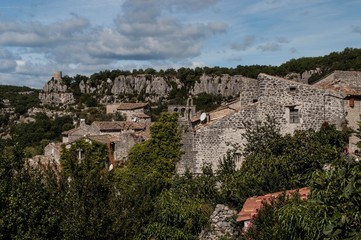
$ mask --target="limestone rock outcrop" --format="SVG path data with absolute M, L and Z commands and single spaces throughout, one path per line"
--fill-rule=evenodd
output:
M 202 75 L 199 81 L 196 81 L 192 92 L 193 96 L 203 92 L 210 94 L 220 94 L 224 97 L 234 97 L 238 95 L 241 91 L 242 87 L 240 83 L 244 80 L 251 79 L 251 78 L 244 77 L 240 75 L 231 76 L 227 74 L 224 74 L 220 76 L 214 75 Z
M 68 90 L 67 86 L 63 81 L 62 79 L 57 78 L 53 78 L 45 84 L 43 88 L 43 92 L 39 93 L 39 98 L 42 103 L 42 104 L 57 105 L 62 104 L 66 105 L 67 104 L 71 104 L 75 102 L 74 96 L 72 92 L 68 92 Z

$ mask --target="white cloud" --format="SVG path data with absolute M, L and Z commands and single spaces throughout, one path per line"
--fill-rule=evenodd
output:
M 258 46 L 258 49 L 262 50 L 263 52 L 270 51 L 277 51 L 281 49 L 281 45 L 279 43 L 273 42 L 269 42 L 271 43 L 268 43 L 261 45 Z
M 51 46 L 55 44 L 67 44 L 68 41 L 74 40 L 74 36 L 81 34 L 89 25 L 89 22 L 85 19 L 77 16 L 73 16 L 73 17 L 67 20 L 49 25 L 45 25 L 38 22 L 23 23 L 11 22 L 0 22 L 0 45 L 7 46 L 30 47 L 43 46 Z
M 242 51 L 246 50 L 254 44 L 256 40 L 256 37 L 253 35 L 249 35 L 244 37 L 242 42 L 240 43 L 236 42 L 231 44 L 231 49 L 239 51 L 243 50 Z

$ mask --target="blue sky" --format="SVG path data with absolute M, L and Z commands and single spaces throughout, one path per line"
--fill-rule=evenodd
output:
M 293 58 L 325 55 L 334 51 L 342 51 L 345 47 L 361 48 L 361 0 L 170 0 L 0 0 L 0 84 L 21 85 L 40 88 L 51 78 L 53 72 L 60 70 L 65 75 L 73 76 L 77 74 L 88 75 L 106 69 L 121 69 L 128 70 L 151 67 L 157 69 L 204 66 L 214 66 L 231 67 L 256 64 L 279 65 Z

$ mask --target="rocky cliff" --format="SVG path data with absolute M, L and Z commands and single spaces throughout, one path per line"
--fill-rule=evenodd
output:
M 225 74 L 221 76 L 214 75 L 210 76 L 211 75 L 202 75 L 199 81 L 196 81 L 192 93 L 194 96 L 200 93 L 205 92 L 209 94 L 220 94 L 224 97 L 233 97 L 238 96 L 241 91 L 241 87 L 242 89 L 241 83 L 244 80 L 250 80 L 250 78 L 245 77 L 238 75 L 232 76 Z M 255 81 L 257 80 L 252 79 Z
M 161 98 L 167 98 L 172 90 L 179 90 L 183 87 L 183 83 L 176 77 L 166 77 L 147 74 L 141 74 L 137 75 L 129 75 L 127 76 L 121 75 L 113 79 L 107 79 L 106 81 L 82 80 L 79 84 L 79 91 L 84 94 L 95 94 L 100 102 L 107 103 L 115 99 L 130 98 L 134 97 L 145 101 L 156 102 Z M 219 94 L 226 98 L 238 96 L 242 89 L 242 82 L 257 81 L 257 80 L 238 75 L 232 76 L 227 74 L 219 75 L 207 75 L 203 74 L 194 84 L 193 89 L 188 93 L 192 95 L 197 95 L 203 92 L 216 95 Z M 75 102 L 73 94 L 74 89 L 70 89 L 61 78 L 53 78 L 44 85 L 43 92 L 38 96 L 43 104 L 71 104 Z M 307 82 L 308 78 L 319 70 L 303 72 L 302 74 L 289 74 L 285 78 L 302 82 Z
M 75 99 L 73 93 L 68 91 L 68 87 L 67 86 L 62 79 L 55 78 L 55 80 L 53 76 L 53 78 L 45 84 L 43 88 L 43 92 L 39 93 L 39 98 L 42 104 L 55 105 L 56 105 L 65 104 L 63 105 L 75 103 Z

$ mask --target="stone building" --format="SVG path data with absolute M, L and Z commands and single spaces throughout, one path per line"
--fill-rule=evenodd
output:
M 207 114 L 207 120 L 194 126 L 188 124 L 189 128 L 184 128 L 182 137 L 184 154 L 181 161 L 177 163 L 177 173 L 183 174 L 187 169 L 196 174 L 201 173 L 203 165 L 210 164 L 215 171 L 218 167 L 219 161 L 235 146 L 240 147 L 236 153 L 240 155 L 245 141 L 241 136 L 245 131 L 244 122 L 266 121 L 268 115 L 280 123 L 282 134 L 292 133 L 296 130 L 319 129 L 323 123 L 335 124 L 339 129 L 347 123 L 354 128 L 360 120 L 361 106 L 359 99 L 361 95 L 356 91 L 361 80 L 360 72 L 348 72 L 344 74 L 335 72 L 314 85 L 310 85 L 264 74 L 260 74 L 257 79 L 242 79 L 239 83 L 240 95 L 238 107 L 232 108 L 225 106 Z M 341 79 L 338 84 L 343 83 L 344 90 L 334 84 L 333 78 Z M 351 140 L 352 151 L 358 139 Z M 241 156 L 239 158 L 238 166 L 241 164 Z
M 75 142 L 82 140 L 90 141 L 90 142 L 94 141 L 103 144 L 107 144 L 113 163 L 121 163 L 125 162 L 128 156 L 128 152 L 132 146 L 139 142 L 149 139 L 150 135 L 150 123 L 146 123 L 123 121 L 95 121 L 90 125 L 86 124 L 84 119 L 81 119 L 78 127 L 62 133 L 63 137 L 63 145 L 70 145 Z
M 111 104 L 106 106 L 106 113 L 109 114 L 119 113 L 123 115 L 124 116 L 126 121 L 141 122 L 151 122 L 150 111 L 151 113 L 151 108 L 149 104 L 147 103 L 119 103 L 115 104 Z
M 168 112 L 172 112 L 177 113 L 179 114 L 180 120 L 187 121 L 191 121 L 193 117 L 194 117 L 196 112 L 196 108 L 193 104 L 193 100 L 192 98 L 188 98 L 187 103 L 186 105 L 172 105 L 168 106 Z

